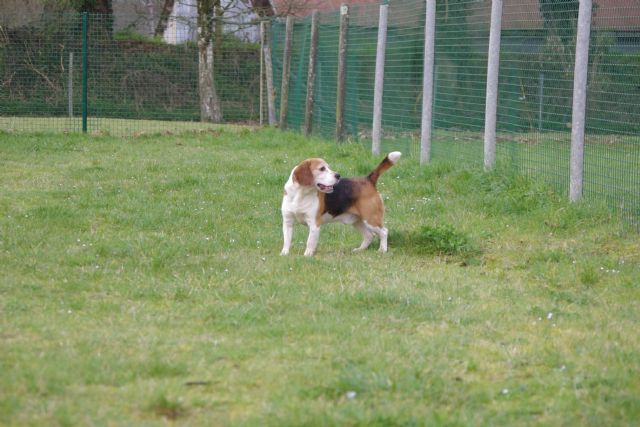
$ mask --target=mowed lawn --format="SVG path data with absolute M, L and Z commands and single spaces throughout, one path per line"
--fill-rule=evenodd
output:
M 293 165 L 307 157 L 323 157 L 343 176 L 367 174 L 380 160 L 358 144 L 341 145 L 275 130 L 223 129 L 181 135 L 129 137 L 0 133 L 0 425 L 226 425 L 233 426 L 548 425 L 603 426 L 636 425 L 640 417 L 640 236 L 601 206 L 569 205 L 562 195 L 503 170 L 489 173 L 443 162 L 420 167 L 410 155 L 379 179 L 379 187 L 387 207 L 390 253 L 378 254 L 376 241 L 365 253 L 351 254 L 361 239 L 350 227 L 334 224 L 322 228 L 317 257 L 303 258 L 306 228 L 296 227 L 291 256 L 281 257 L 280 203 L 284 184 Z

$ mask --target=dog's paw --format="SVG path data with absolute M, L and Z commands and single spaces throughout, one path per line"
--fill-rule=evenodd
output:
M 283 249 L 280 253 L 281 256 L 285 256 L 289 254 L 289 250 L 287 250 Z
M 314 255 L 314 251 L 309 249 L 307 249 L 306 251 L 305 249 L 304 256 L 306 257 L 310 257 Z

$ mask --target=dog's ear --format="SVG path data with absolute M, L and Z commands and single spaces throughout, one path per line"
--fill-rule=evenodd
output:
M 293 176 L 294 182 L 296 182 L 300 185 L 305 186 L 314 186 L 314 180 L 313 175 L 311 169 L 311 165 L 309 161 L 305 160 L 296 167 L 294 171 Z

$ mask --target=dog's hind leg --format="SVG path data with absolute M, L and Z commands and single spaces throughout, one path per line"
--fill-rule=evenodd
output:
M 378 233 L 380 237 L 380 244 L 379 251 L 383 253 L 386 253 L 388 249 L 388 229 L 384 227 L 381 227 L 379 233 Z
M 380 239 L 380 244 L 379 251 L 383 253 L 387 252 L 388 248 L 387 239 L 388 241 L 388 229 L 383 226 L 375 226 L 370 224 L 366 221 L 364 221 L 364 225 L 365 225 L 368 231 L 377 235 Z
M 358 221 L 353 224 L 354 228 L 361 232 L 363 239 L 361 245 L 357 248 L 353 249 L 353 252 L 363 251 L 370 245 L 373 239 L 374 235 L 363 221 Z

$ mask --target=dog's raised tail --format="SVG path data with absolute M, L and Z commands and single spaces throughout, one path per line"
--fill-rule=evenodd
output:
M 375 186 L 379 177 L 379 176 L 398 162 L 401 156 L 401 152 L 395 151 L 388 154 L 382 161 L 367 177 Z

